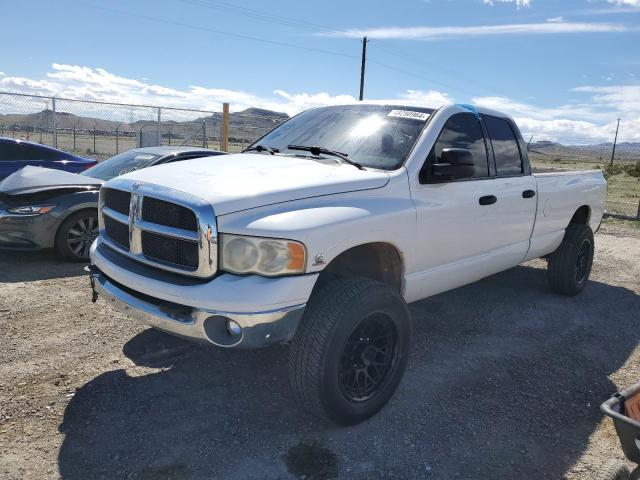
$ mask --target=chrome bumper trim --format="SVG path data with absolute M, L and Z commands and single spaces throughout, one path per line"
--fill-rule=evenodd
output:
M 186 338 L 193 341 L 210 343 L 223 348 L 243 348 L 247 349 L 264 347 L 272 344 L 286 342 L 292 338 L 302 317 L 306 304 L 298 305 L 271 311 L 245 312 L 231 312 L 200 309 L 172 304 L 158 300 L 157 304 L 143 299 L 122 289 L 107 277 L 96 267 L 92 265 L 89 270 L 94 291 L 108 303 L 129 316 L 145 324 L 163 331 Z M 242 328 L 242 336 L 231 342 L 221 339 L 210 338 L 207 332 L 213 329 L 205 329 L 205 320 L 222 318 L 236 321 Z

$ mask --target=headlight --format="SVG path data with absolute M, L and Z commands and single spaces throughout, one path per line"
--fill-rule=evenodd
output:
M 267 276 L 274 276 L 304 273 L 306 261 L 306 251 L 303 244 L 295 241 L 269 238 L 251 237 L 226 234 L 221 234 L 221 269 L 231 273 L 243 274 L 252 273 Z
M 46 213 L 55 208 L 55 205 L 47 205 L 45 206 L 25 206 L 8 209 L 8 212 L 19 215 L 24 215 L 31 216 L 40 215 Z

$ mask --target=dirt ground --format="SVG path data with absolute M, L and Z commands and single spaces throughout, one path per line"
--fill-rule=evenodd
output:
M 566 298 L 551 293 L 547 287 L 544 261 L 535 261 L 462 288 L 411 305 L 416 327 L 409 368 L 393 400 L 375 418 L 353 428 L 340 428 L 312 418 L 290 399 L 286 367 L 287 346 L 258 351 L 223 351 L 186 342 L 135 324 L 103 303 L 92 304 L 83 266 L 61 263 L 52 253 L 0 254 L 0 479 L 30 478 L 225 479 L 373 479 L 377 478 L 590 479 L 608 459 L 624 459 L 613 426 L 599 411 L 599 404 L 617 389 L 640 381 L 640 230 L 609 221 L 596 236 L 597 252 L 590 284 L 580 297 Z

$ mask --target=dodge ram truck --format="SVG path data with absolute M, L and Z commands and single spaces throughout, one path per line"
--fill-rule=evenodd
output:
M 239 154 L 152 167 L 122 176 L 102 184 L 99 201 L 99 236 L 91 247 L 89 273 L 95 299 L 100 296 L 141 322 L 169 333 L 223 348 L 254 348 L 288 342 L 290 384 L 301 405 L 314 414 L 341 424 L 355 424 L 377 413 L 393 395 L 405 370 L 412 334 L 412 322 L 407 304 L 475 281 L 538 257 L 547 259 L 550 290 L 565 295 L 577 295 L 587 286 L 594 254 L 594 233 L 602 220 L 606 183 L 600 171 L 531 174 L 526 145 L 513 119 L 498 112 L 466 105 L 447 105 L 436 109 L 392 104 L 362 103 L 310 109 L 284 122 Z

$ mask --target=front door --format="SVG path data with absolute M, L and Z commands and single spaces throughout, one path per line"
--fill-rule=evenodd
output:
M 456 113 L 446 122 L 425 162 L 425 166 L 419 177 L 410 179 L 411 194 L 417 213 L 416 261 L 413 272 L 407 272 L 406 295 L 408 301 L 419 299 L 469 283 L 520 263 L 526 253 L 535 210 L 535 200 L 526 205 L 533 205 L 531 212 L 519 202 L 514 202 L 515 191 L 530 185 L 530 180 L 523 177 L 504 178 L 495 176 L 490 139 L 485 137 L 480 118 L 472 113 Z M 430 166 L 441 162 L 443 149 L 466 149 L 472 153 L 474 165 L 474 175 L 468 178 L 443 181 L 432 176 Z M 517 215 L 517 209 L 525 213 L 524 218 Z

